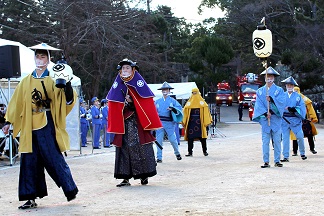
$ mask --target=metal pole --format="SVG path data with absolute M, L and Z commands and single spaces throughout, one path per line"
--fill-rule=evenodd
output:
M 9 130 L 9 135 L 8 133 L 9 141 L 9 156 L 10 166 L 14 165 L 13 164 L 13 156 L 12 152 L 13 150 L 12 135 L 11 131 L 12 129 L 12 125 L 10 125 Z M 8 78 L 8 103 L 9 105 L 10 97 L 10 92 L 11 88 L 10 83 L 10 78 Z

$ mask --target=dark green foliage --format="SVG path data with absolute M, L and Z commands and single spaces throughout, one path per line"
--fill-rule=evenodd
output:
M 321 85 L 323 72 L 324 38 L 324 1 L 292 0 L 287 1 L 275 0 L 258 1 L 254 0 L 202 0 L 201 11 L 206 7 L 219 6 L 226 11 L 226 17 L 217 19 L 211 18 L 197 24 L 187 23 L 183 18 L 175 17 L 170 7 L 161 6 L 155 11 L 148 13 L 142 9 L 129 7 L 128 1 L 98 0 L 50 0 L 44 1 L 26 0 L 22 1 L 10 0 L 0 0 L 0 38 L 18 41 L 28 46 L 44 42 L 56 47 L 63 49 L 69 63 L 73 68 L 75 74 L 81 78 L 83 91 L 88 99 L 93 96 L 104 97 L 111 86 L 117 74 L 116 65 L 122 59 L 127 57 L 139 63 L 141 72 L 148 83 L 181 82 L 181 75 L 188 74 L 190 80 L 195 80 L 202 91 L 202 85 L 207 89 L 211 89 L 226 76 L 228 80 L 236 75 L 250 72 L 259 73 L 264 70 L 260 60 L 253 54 L 252 41 L 252 34 L 262 17 L 266 17 L 266 24 L 273 34 L 273 51 L 268 61 L 273 68 L 280 61 L 297 77 L 299 82 L 306 86 L 310 83 Z M 240 60 L 240 65 L 232 62 L 234 58 Z M 60 52 L 52 52 L 56 60 Z M 188 64 L 191 71 L 186 70 Z

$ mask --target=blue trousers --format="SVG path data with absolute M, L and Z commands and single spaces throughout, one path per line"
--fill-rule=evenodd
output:
M 101 128 L 101 124 L 92 124 L 93 132 L 92 130 L 93 136 L 93 147 L 99 147 L 100 133 Z
M 81 123 L 81 142 L 82 146 L 86 146 L 87 141 L 87 137 L 88 129 L 87 123 Z
M 270 152 L 270 148 L 269 146 L 271 138 L 273 139 L 274 149 L 274 161 L 275 163 L 280 161 L 281 145 L 281 131 L 280 129 L 274 133 L 271 129 L 270 133 L 262 132 L 262 141 L 263 159 L 264 163 L 269 163 L 270 159 L 269 158 Z
M 170 142 L 174 150 L 174 154 L 176 155 L 180 155 L 178 143 L 175 132 L 175 123 L 170 121 L 162 121 L 163 128 L 157 130 L 156 133 L 156 139 L 158 143 L 162 146 L 163 146 L 163 140 L 165 132 L 167 133 L 168 139 Z M 157 149 L 157 159 L 162 160 L 162 151 L 158 146 Z
M 288 159 L 290 155 L 290 129 L 289 127 L 287 128 L 282 128 L 283 142 L 283 157 Z M 296 138 L 297 138 L 300 154 L 301 155 L 305 155 L 305 154 L 304 135 L 302 130 L 303 129 L 299 130 L 297 134 L 295 134 Z
M 178 144 L 180 144 L 180 136 L 179 125 L 177 122 L 175 125 L 175 132 Z
M 47 188 L 45 178 L 45 169 L 50 176 L 54 181 L 58 187 L 61 187 L 66 197 L 70 197 L 74 196 L 78 193 L 78 189 L 72 177 L 71 171 L 59 149 L 55 136 L 55 130 L 50 111 L 47 113 L 48 124 L 43 128 L 32 132 L 32 143 L 33 153 L 21 153 L 20 165 L 19 184 L 18 194 L 20 201 L 27 200 L 36 199 L 37 197 L 41 198 L 47 195 Z

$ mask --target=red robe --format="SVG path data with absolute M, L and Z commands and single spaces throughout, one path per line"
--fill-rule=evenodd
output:
M 156 139 L 151 135 L 150 131 L 158 129 L 163 127 L 158 115 L 153 99 L 154 98 L 144 98 L 140 97 L 138 93 L 131 86 L 127 86 L 129 95 L 130 95 L 133 101 L 136 111 L 139 124 L 138 128 L 139 132 L 140 143 L 143 144 L 151 142 Z M 108 115 L 108 132 L 115 134 L 114 144 L 117 146 L 121 145 L 121 140 L 122 136 L 117 136 L 119 135 L 125 134 L 124 119 L 132 113 L 124 112 L 125 104 L 120 102 L 110 101 L 108 103 L 109 110 Z

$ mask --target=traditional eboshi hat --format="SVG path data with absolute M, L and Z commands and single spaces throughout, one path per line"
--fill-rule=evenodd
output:
M 44 51 L 43 52 L 45 51 L 47 53 L 48 57 L 48 62 L 47 64 L 51 63 L 50 62 L 51 56 L 50 51 L 58 51 L 62 49 L 55 48 L 45 43 L 41 43 L 36 45 L 35 45 L 31 47 L 29 47 L 29 48 L 34 50 L 35 54 L 36 57 L 36 53 L 40 50 Z
M 58 51 L 62 49 L 55 48 L 45 43 L 41 43 L 36 45 L 35 45 L 31 47 L 28 48 L 35 50 L 35 52 L 38 50 L 47 50 L 49 58 L 50 60 L 50 51 Z
M 124 59 L 118 63 L 117 68 L 118 71 L 122 80 L 125 82 L 127 82 L 133 79 L 133 78 L 135 74 L 136 66 L 136 62 L 134 62 L 128 59 Z M 132 72 L 130 76 L 125 77 L 121 76 L 122 70 L 121 70 L 123 65 L 130 65 L 132 68 Z
M 170 89 L 175 89 L 173 88 L 169 85 L 170 84 L 165 81 L 159 89 L 156 90 Z
M 267 71 L 265 70 L 259 75 L 264 75 L 268 74 L 269 75 L 280 76 L 280 74 L 274 69 L 270 66 L 271 67 L 268 67 Z
M 297 82 L 296 82 L 292 76 L 289 76 L 289 77 L 282 81 L 280 82 L 287 84 L 291 84 L 295 86 L 298 86 Z
M 127 59 L 124 59 L 118 63 L 117 68 L 117 70 L 120 70 L 123 65 L 129 65 L 133 67 L 137 66 L 136 65 L 136 62 L 133 62 L 132 60 L 125 58 Z

